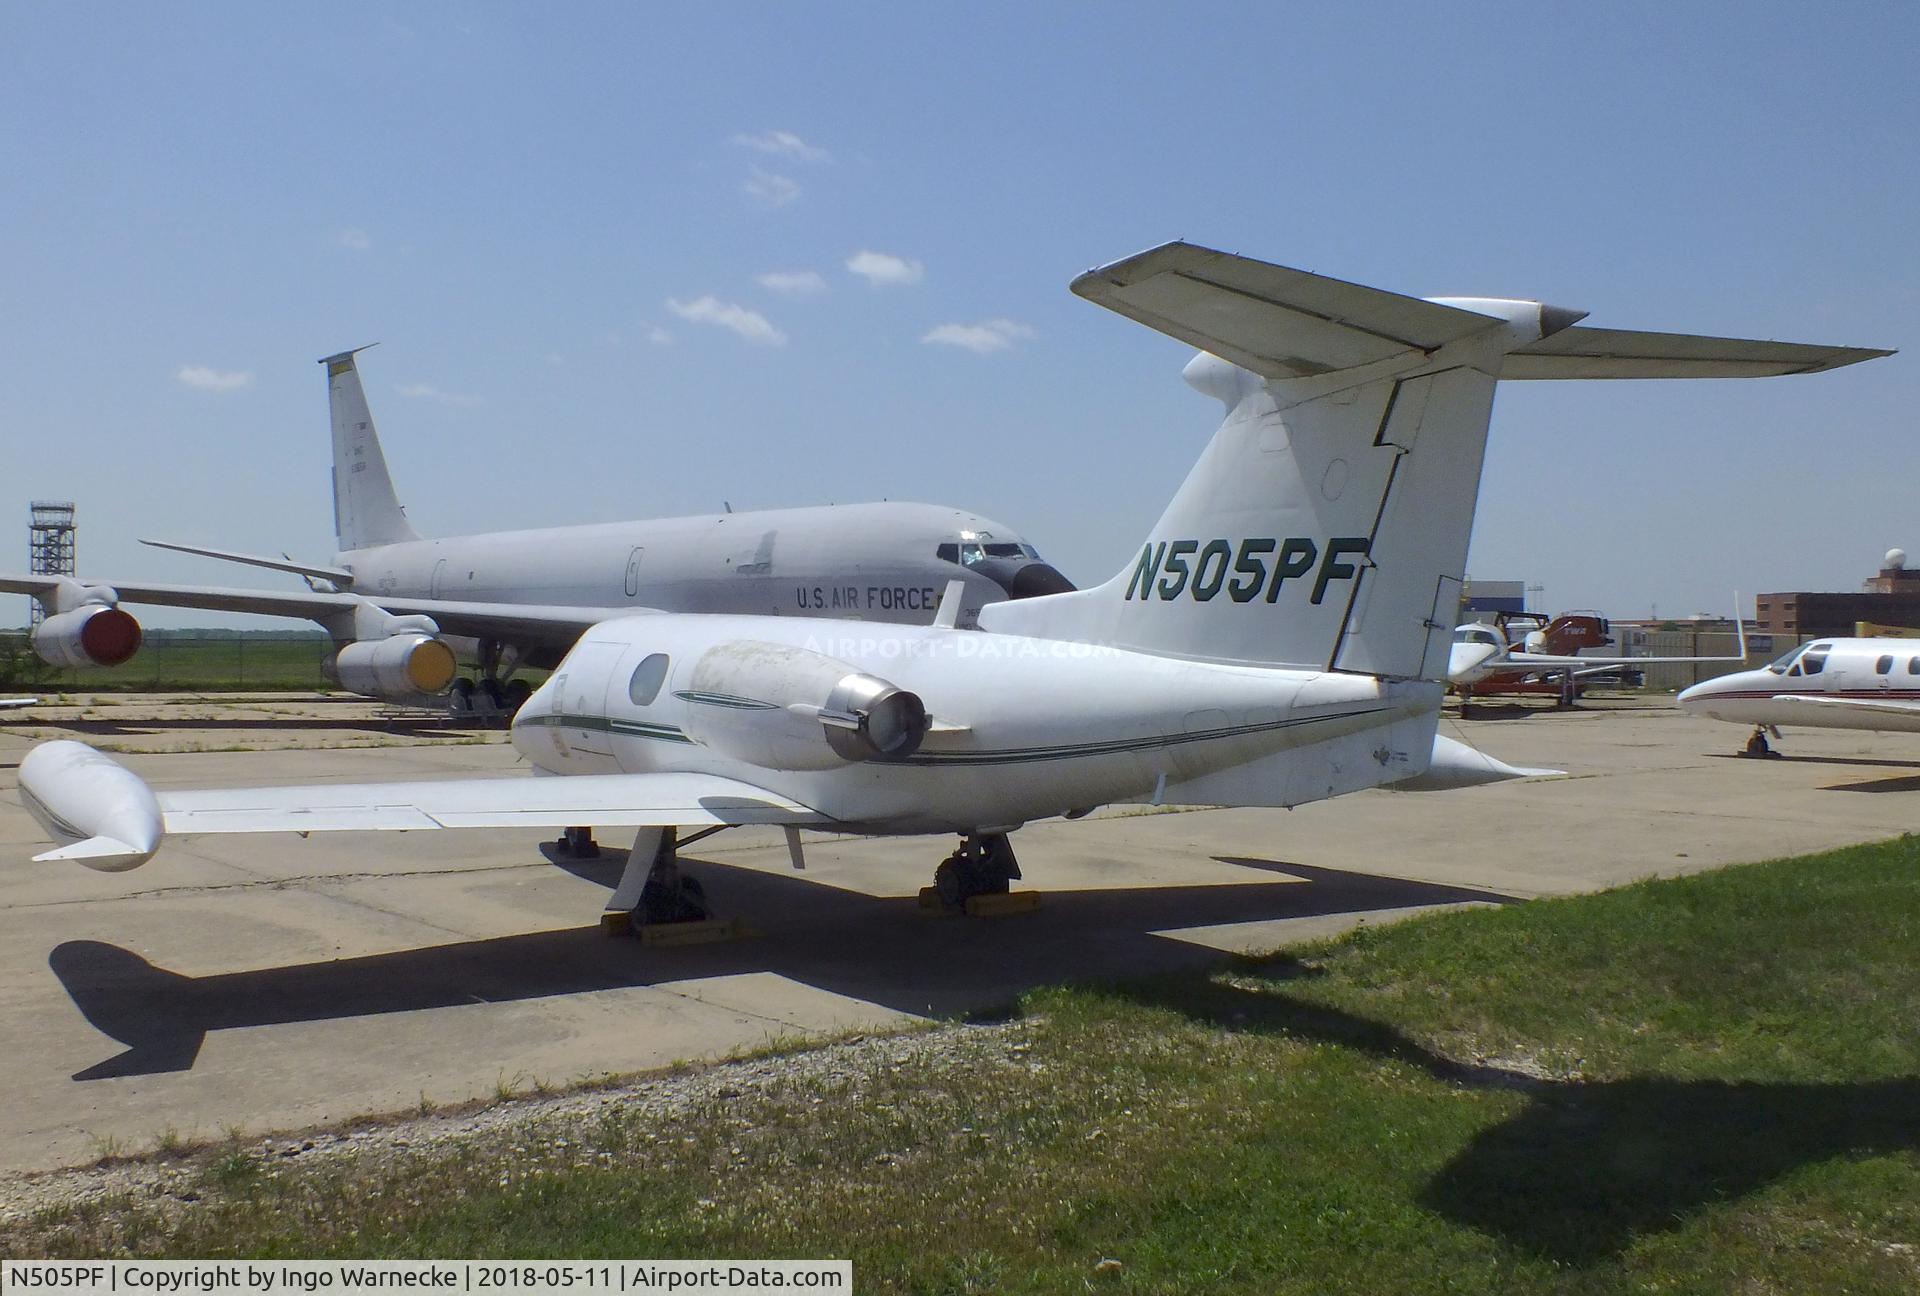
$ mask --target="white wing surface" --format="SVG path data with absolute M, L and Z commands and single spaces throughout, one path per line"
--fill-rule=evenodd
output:
M 628 607 L 592 607 L 386 597 L 324 592 L 278 592 L 230 587 L 89 580 L 85 584 L 113 589 L 120 603 L 158 605 L 309 619 L 325 624 L 369 603 L 395 615 L 428 614 L 445 634 L 484 638 L 510 635 L 519 640 L 568 646 L 585 630 L 606 619 L 647 613 L 655 609 Z M 58 583 L 57 578 L 0 573 L 0 593 L 50 594 Z
M 830 821 L 803 805 L 736 780 L 690 772 L 467 779 L 400 783 L 265 787 L 157 792 L 165 832 L 181 835 L 286 831 L 362 831 L 573 826 L 815 825 Z
M 61 740 L 33 747 L 21 764 L 18 785 L 23 805 L 62 846 L 35 859 L 75 859 L 101 871 L 124 871 L 145 862 L 158 849 L 165 834 L 436 830 L 440 829 L 738 825 L 831 826 L 832 818 L 790 799 L 740 781 L 714 775 L 675 773 L 511 777 L 394 783 L 258 787 L 163 792 L 157 795 L 128 768 L 78 742 Z

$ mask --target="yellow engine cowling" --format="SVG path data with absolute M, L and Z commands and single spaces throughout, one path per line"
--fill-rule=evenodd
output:
M 402 633 L 384 639 L 360 641 L 344 645 L 331 660 L 329 672 L 342 688 L 360 695 L 398 703 L 417 703 L 448 691 L 458 670 L 454 651 L 441 639 L 422 633 Z
M 683 729 L 694 742 L 727 756 L 768 769 L 823 769 L 862 761 L 903 759 L 917 751 L 928 724 L 925 706 L 917 695 L 825 655 L 780 644 L 740 641 L 711 648 L 695 664 L 688 686 L 675 694 L 685 705 Z

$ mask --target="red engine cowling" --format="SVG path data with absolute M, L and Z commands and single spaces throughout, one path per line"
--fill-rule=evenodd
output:
M 30 640 L 33 650 L 41 660 L 51 666 L 74 668 L 91 666 L 110 667 L 122 665 L 136 654 L 142 642 L 141 626 L 133 616 L 120 608 L 94 602 L 48 617 L 32 629 Z
M 403 633 L 385 639 L 360 641 L 344 645 L 331 661 L 331 673 L 342 688 L 360 695 L 398 703 L 411 703 L 442 694 L 450 687 L 458 670 L 454 651 L 443 641 L 428 634 Z

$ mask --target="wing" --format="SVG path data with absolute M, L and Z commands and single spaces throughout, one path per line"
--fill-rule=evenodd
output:
M 383 597 L 344 593 L 280 592 L 228 587 L 91 580 L 81 583 L 112 588 L 121 602 L 289 617 L 328 623 L 370 603 L 395 615 L 426 614 L 446 633 L 462 637 L 510 637 L 521 642 L 553 643 L 564 648 L 588 628 L 606 619 L 652 612 L 647 608 L 612 608 Z M 51 594 L 59 582 L 53 577 L 0 574 L 0 593 Z
M 398 783 L 313 785 L 154 792 L 132 771 L 81 743 L 64 740 L 39 744 L 22 760 L 17 781 L 23 805 L 62 846 L 34 859 L 76 859 L 104 872 L 129 870 L 152 856 L 166 834 L 430 830 L 464 828 L 545 828 L 577 825 L 620 826 L 766 825 L 825 827 L 837 822 L 829 816 L 765 789 L 721 776 L 681 773 L 510 777 Z
M 1808 694 L 1777 694 L 1768 701 L 1806 709 L 1810 716 L 1820 711 L 1883 714 L 1920 720 L 1920 702 L 1891 699 L 1871 699 L 1819 696 Z
M 1609 668 L 1623 666 L 1637 666 L 1744 661 L 1744 656 L 1619 656 L 1558 655 L 1513 651 L 1498 664 L 1537 668 Z
M 399 831 L 469 828 L 562 827 L 586 823 L 598 826 L 820 825 L 831 821 L 808 807 L 734 779 L 690 773 L 661 773 L 465 779 L 400 783 L 268 787 L 160 792 L 156 797 L 166 833 L 207 834 L 285 831 Z
M 1324 373 L 1379 361 L 1411 351 L 1428 351 L 1495 325 L 1494 317 L 1175 241 L 1086 273 L 1071 282 L 1075 294 L 1271 379 Z
M 1645 378 L 1747 377 L 1819 372 L 1894 353 L 1883 350 L 1571 326 L 1509 353 L 1500 375 L 1504 379 Z

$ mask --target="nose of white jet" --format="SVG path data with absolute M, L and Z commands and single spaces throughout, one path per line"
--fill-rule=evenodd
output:
M 1716 702 L 1730 692 L 1747 686 L 1753 677 L 1764 672 L 1738 672 L 1699 682 L 1681 691 L 1675 701 L 1686 713 L 1714 718 L 1726 718 L 1719 714 Z

